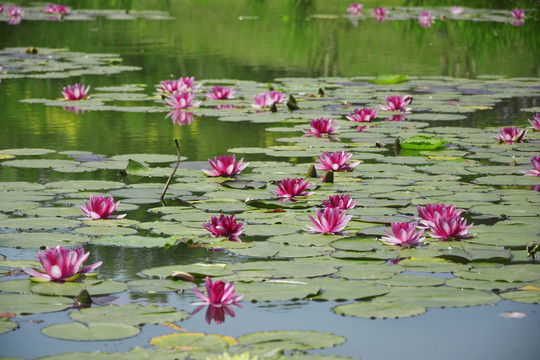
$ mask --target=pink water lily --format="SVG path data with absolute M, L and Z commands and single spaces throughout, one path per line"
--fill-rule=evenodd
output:
M 329 119 L 319 118 L 317 119 L 310 119 L 310 130 L 302 130 L 306 134 L 303 136 L 326 137 L 338 141 L 340 139 L 331 135 L 336 134 L 336 133 L 340 126 L 334 126 L 334 119 Z
M 540 156 L 536 156 L 532 155 L 530 159 L 533 166 L 535 170 L 521 170 L 522 173 L 527 175 L 540 176 Z
M 434 218 L 433 222 L 429 223 L 429 228 L 431 233 L 430 236 L 435 239 L 439 239 L 441 241 L 445 241 L 454 239 L 458 240 L 464 238 L 471 237 L 468 233 L 469 229 L 473 226 L 473 223 L 467 225 L 466 221 L 467 220 L 459 216 L 447 217 L 442 216 L 437 213 Z
M 510 14 L 514 19 L 519 20 L 523 19 L 524 17 L 524 10 L 518 8 L 514 8 L 516 9 L 511 10 Z
M 214 306 L 218 306 L 229 305 L 239 302 L 243 297 L 243 295 L 235 295 L 234 282 L 228 283 L 221 280 L 217 280 L 213 283 L 208 275 L 205 282 L 207 294 L 206 295 L 195 287 L 192 287 L 191 290 L 201 299 L 203 304 L 209 304 Z
M 412 96 L 408 95 L 403 97 L 400 95 L 391 95 L 393 96 L 386 97 L 386 99 L 387 105 L 382 105 L 380 106 L 382 110 L 391 111 L 407 111 L 406 107 L 411 103 L 413 99 Z
M 353 114 L 349 114 L 345 117 L 351 121 L 360 122 L 369 122 L 374 119 L 377 114 L 378 114 L 378 110 L 377 109 L 364 107 L 365 108 L 359 109 L 361 110 L 355 109 Z
M 158 87 L 157 86 L 157 91 L 165 95 L 171 95 L 175 93 L 186 92 L 191 93 L 197 91 L 202 84 L 195 85 L 194 81 L 194 77 L 187 77 L 183 78 L 181 77 L 176 80 L 168 80 L 162 81 Z
M 313 194 L 313 192 L 306 192 L 307 189 L 311 181 L 308 180 L 304 182 L 304 179 L 298 178 L 291 179 L 287 178 L 275 183 L 278 189 L 274 189 L 272 192 L 280 197 L 281 200 L 290 200 L 295 201 L 294 199 L 295 197 L 306 196 Z
M 22 16 L 10 16 L 8 20 L 8 25 L 19 25 L 22 20 Z
M 10 6 L 7 10 L 7 14 L 11 17 L 18 17 L 22 16 L 23 12 L 23 10 L 18 6 Z
M 423 241 L 426 237 L 421 237 L 425 229 L 421 229 L 418 233 L 414 234 L 417 227 L 417 222 L 404 223 L 400 223 L 392 222 L 391 225 L 392 233 L 385 230 L 386 236 L 384 236 L 380 239 L 385 243 L 391 245 L 412 246 L 417 244 Z
M 434 22 L 434 18 L 431 14 L 430 12 L 423 12 L 418 18 L 418 22 L 422 27 L 427 28 L 431 27 Z
M 101 195 L 96 196 L 90 195 L 90 204 L 87 200 L 85 203 L 86 207 L 79 205 L 79 207 L 83 212 L 86 215 L 92 220 L 107 219 L 120 219 L 125 218 L 126 214 L 111 216 L 117 209 L 121 201 L 115 203 L 113 197 L 106 198 Z
M 76 84 L 72 85 L 68 85 L 64 87 L 62 91 L 62 95 L 63 95 L 65 100 L 82 100 L 86 98 L 87 98 L 89 89 L 90 89 L 90 86 L 85 87 L 85 85 L 83 84 Z
M 44 270 L 32 268 L 23 268 L 22 270 L 33 277 L 34 281 L 72 281 L 79 277 L 80 274 L 86 273 L 96 268 L 102 264 L 101 261 L 85 267 L 81 268 L 82 265 L 88 258 L 91 252 L 85 253 L 83 247 L 71 250 L 62 247 L 59 245 L 52 249 L 47 246 L 45 251 L 38 251 L 37 256 Z
M 184 111 L 178 109 L 174 109 L 169 112 L 165 117 L 166 118 L 171 118 L 173 124 L 180 125 L 180 126 L 189 125 L 194 122 L 194 117 L 192 113 Z
M 521 143 L 524 137 L 527 132 L 527 129 L 520 129 L 514 126 L 510 127 L 505 127 L 499 129 L 500 134 L 495 134 L 495 138 L 499 139 L 499 142 L 508 144 Z
M 4 5 L 2 4 L 0 4 L 0 12 L 1 14 L 4 10 Z
M 363 4 L 357 3 L 353 3 L 348 7 L 347 11 L 350 15 L 357 16 L 362 15 Z
M 54 4 L 51 4 L 47 5 L 43 11 L 43 12 L 47 14 L 62 15 L 66 15 L 70 13 L 72 11 L 68 7 L 64 5 Z
M 540 131 L 540 113 L 536 113 L 533 118 L 532 120 L 528 120 L 529 122 L 533 127 L 535 131 Z
M 201 101 L 194 101 L 194 95 L 189 92 L 180 92 L 178 93 L 171 94 L 167 96 L 166 101 L 167 105 L 173 109 L 177 110 L 189 108 L 194 107 L 198 107 L 201 103 Z
M 335 151 L 332 153 L 328 152 L 324 152 L 320 154 L 317 160 L 320 164 L 315 165 L 315 169 L 326 171 L 346 171 L 351 169 L 358 165 L 361 162 L 354 162 L 348 165 L 347 163 L 351 158 L 353 154 L 349 154 L 345 151 Z
M 374 9 L 372 13 L 372 16 L 375 20 L 379 22 L 383 22 L 386 18 L 387 16 L 387 9 L 383 7 L 378 7 Z
M 450 9 L 451 13 L 454 15 L 459 15 L 463 13 L 464 9 L 463 7 L 459 6 L 452 6 Z
M 219 218 L 212 216 L 208 222 L 202 224 L 202 227 L 210 232 L 212 237 L 227 237 L 228 241 L 241 242 L 239 237 L 243 231 L 243 223 L 239 222 L 235 219 L 235 215 L 228 216 L 221 214 Z
M 207 92 L 206 95 L 209 98 L 215 100 L 232 99 L 234 98 L 235 90 L 228 87 L 217 86 L 213 86 L 211 90 L 213 91 L 211 92 Z
M 311 220 L 315 226 L 307 225 L 307 228 L 312 231 L 319 233 L 333 234 L 341 232 L 346 226 L 352 217 L 352 215 L 347 215 L 346 212 L 338 208 L 325 208 L 322 213 L 319 209 L 316 209 L 316 213 L 317 217 L 316 219 L 310 215 L 308 215 Z
M 239 173 L 249 165 L 249 163 L 243 163 L 243 158 L 236 163 L 235 156 L 234 154 L 231 156 L 226 155 L 222 156 L 215 156 L 214 160 L 208 159 L 208 161 L 214 170 L 201 170 L 206 174 L 214 177 L 218 176 L 231 177 Z
M 282 103 L 286 102 L 286 100 L 283 93 L 279 91 L 272 90 L 268 92 L 261 93 L 254 95 L 254 100 L 255 104 L 252 104 L 253 107 L 258 108 L 264 108 L 272 106 L 275 103 Z
M 327 200 L 323 200 L 322 203 L 325 208 L 337 208 L 342 210 L 346 210 L 353 209 L 355 206 L 355 200 L 349 197 L 351 196 L 347 195 L 331 195 Z
M 430 224 L 434 222 L 435 217 L 437 214 L 442 217 L 460 217 L 463 211 L 462 209 L 458 209 L 453 205 L 444 205 L 444 203 L 437 203 L 431 204 L 429 203 L 422 207 L 418 204 L 417 209 L 420 219 L 420 224 L 421 224 L 427 227 Z

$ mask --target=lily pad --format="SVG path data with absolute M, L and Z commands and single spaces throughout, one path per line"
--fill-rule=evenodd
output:
M 128 338 L 137 335 L 140 331 L 140 329 L 131 325 L 119 323 L 104 323 L 94 322 L 89 324 L 73 323 L 68 323 L 56 324 L 45 327 L 41 330 L 44 335 L 51 337 L 65 340 L 82 341 L 118 340 Z
M 232 273 L 230 270 L 225 267 L 225 264 L 209 264 L 195 263 L 197 264 L 185 265 L 170 265 L 161 267 L 157 267 L 143 270 L 141 273 L 145 275 L 150 277 L 154 277 L 165 278 L 170 277 L 170 274 L 175 271 L 185 272 L 189 273 L 193 275 L 206 276 L 221 276 L 228 275 Z
M 1 297 L 2 301 L 0 303 L 0 313 L 7 312 L 17 314 L 33 314 L 60 311 L 70 307 L 74 305 L 74 300 L 65 297 L 53 296 L 45 296 L 30 294 L 2 294 Z
M 0 334 L 6 333 L 18 327 L 18 323 L 13 321 L 9 321 L 9 319 L 0 319 Z
M 341 305 L 334 308 L 334 313 L 349 316 L 353 316 L 363 318 L 375 319 L 400 318 L 415 316 L 422 314 L 427 310 L 424 307 L 413 304 L 407 304 L 395 302 L 359 302 L 361 303 L 356 303 Z
M 151 339 L 150 342 L 155 346 L 163 347 L 171 349 L 187 350 L 226 349 L 237 344 L 237 340 L 235 338 L 228 336 L 224 336 L 212 334 L 208 335 L 204 333 L 177 333 L 173 334 L 159 336 Z
M 77 321 L 89 323 L 97 322 L 104 323 L 117 323 L 128 324 L 138 326 L 149 324 L 155 324 L 167 322 L 173 322 L 185 320 L 189 315 L 187 312 L 179 311 L 172 307 L 166 306 L 146 305 L 148 306 L 138 305 L 111 305 L 107 306 L 86 308 L 79 311 L 70 313 L 70 317 Z
M 261 348 L 271 350 L 276 348 L 280 348 L 284 350 L 300 350 L 317 349 L 333 347 L 341 344 L 345 342 L 346 338 L 342 336 L 329 333 L 324 333 L 313 331 L 307 331 L 295 330 L 293 331 L 269 331 L 247 334 L 238 338 L 239 342 L 243 345 L 255 348 Z
M 74 282 L 66 282 L 62 283 L 56 282 L 50 282 L 38 283 L 30 287 L 30 289 L 33 293 L 50 296 L 50 295 L 77 296 L 83 288 L 88 291 L 90 295 L 103 295 L 122 292 L 127 289 L 127 285 L 121 282 L 109 280 L 84 279 Z
M 412 304 L 424 307 L 457 307 L 493 304 L 501 300 L 497 295 L 487 292 L 479 290 L 463 289 L 452 288 L 444 287 L 393 287 L 390 293 L 379 299 L 379 301 L 399 302 L 405 304 Z
M 540 304 L 540 291 L 517 290 L 516 291 L 505 292 L 499 295 L 505 299 L 517 302 L 523 303 L 536 304 Z

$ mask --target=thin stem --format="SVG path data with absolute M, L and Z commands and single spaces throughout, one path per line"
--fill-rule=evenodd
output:
M 162 205 L 165 206 L 163 200 L 170 183 L 180 163 L 181 155 L 180 149 L 177 138 L 176 140 L 175 138 L 175 142 L 177 150 L 177 160 L 174 168 L 171 174 L 166 183 L 160 198 Z

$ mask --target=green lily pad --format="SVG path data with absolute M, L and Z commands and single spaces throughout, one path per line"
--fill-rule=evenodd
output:
M 0 334 L 6 333 L 18 327 L 18 323 L 13 321 L 9 321 L 9 319 L 5 319 L 4 318 L 0 319 Z
M 71 312 L 70 317 L 74 320 L 87 323 L 99 322 L 102 323 L 115 323 L 128 324 L 138 326 L 149 324 L 157 324 L 167 322 L 175 322 L 185 320 L 189 315 L 187 312 L 179 311 L 172 307 L 166 306 L 146 305 L 148 306 L 138 305 L 113 305 L 98 307 L 93 307 L 82 309 L 77 312 Z
M 498 291 L 511 289 L 517 287 L 519 284 L 515 283 L 500 281 L 478 280 L 471 280 L 459 278 L 454 278 L 446 281 L 446 285 L 453 287 L 459 288 L 476 289 L 481 290 Z
M 4 227 L 12 229 L 31 230 L 48 230 L 68 228 L 72 228 L 76 227 L 80 225 L 79 221 L 67 219 L 59 218 L 9 218 L 11 219 L 0 220 L 0 227 Z
M 415 135 L 405 139 L 400 142 L 400 146 L 404 149 L 418 149 L 423 150 L 430 149 L 436 149 L 442 146 L 448 142 L 441 138 L 426 136 L 428 135 Z
M 370 83 L 381 84 L 396 84 L 401 83 L 407 80 L 408 76 L 409 75 L 378 75 L 375 79 L 369 80 Z
M 540 291 L 516 290 L 518 291 L 512 291 L 501 293 L 500 296 L 505 299 L 517 302 L 523 303 L 536 304 L 540 304 Z
M 139 280 L 135 280 L 129 281 L 127 283 L 129 290 L 134 291 L 145 293 L 152 293 L 173 292 L 190 289 L 194 284 L 190 282 L 169 280 L 147 279 L 143 279 Z
M 377 283 L 392 287 L 410 287 L 433 286 L 439 286 L 445 284 L 446 280 L 442 278 L 432 276 L 412 275 L 397 275 L 393 277 L 388 279 L 381 279 L 377 280 Z
M 460 289 L 442 286 L 444 287 L 393 287 L 390 293 L 379 299 L 379 301 L 399 302 L 405 304 L 412 304 L 424 307 L 454 307 L 473 306 L 493 304 L 501 300 L 497 295 L 480 290 Z
M 475 280 L 505 281 L 510 282 L 526 282 L 540 279 L 540 273 L 538 270 L 538 266 L 533 264 L 519 264 L 517 265 L 511 265 L 496 267 L 482 267 L 474 268 L 468 271 L 463 271 L 455 272 L 454 275 L 461 278 Z
M 366 264 L 354 264 L 346 265 L 340 268 L 336 275 L 348 279 L 363 279 L 367 280 L 386 279 L 392 278 L 394 275 L 399 273 L 405 270 L 405 268 L 399 265 L 386 265 L 380 264 L 376 265 Z
M 165 278 L 170 277 L 171 272 L 177 271 L 189 273 L 193 275 L 206 276 L 219 276 L 230 275 L 232 272 L 224 266 L 226 264 L 206 264 L 198 263 L 200 264 L 182 265 L 171 265 L 146 269 L 141 272 L 144 275 L 151 277 Z
M 163 335 L 153 338 L 150 341 L 152 345 L 171 349 L 187 349 L 191 350 L 220 349 L 226 349 L 237 344 L 237 340 L 232 337 L 212 334 L 208 335 L 204 333 L 174 333 L 176 334 Z
M 129 236 L 116 235 L 111 237 L 103 236 L 91 240 L 92 244 L 107 245 L 119 246 L 128 247 L 163 247 L 168 244 L 173 244 L 177 241 L 175 239 L 158 237 Z
M 48 246 L 51 248 L 60 245 L 65 247 L 79 244 L 88 241 L 87 237 L 78 235 L 61 233 L 29 232 L 21 232 L 19 233 L 4 233 L 0 234 L 0 246 L 8 247 L 27 248 L 38 248 Z
M 90 353 L 81 352 L 77 353 L 67 353 L 42 357 L 38 358 L 41 360 L 144 360 L 149 359 L 172 360 L 183 360 L 188 357 L 188 353 L 179 353 L 178 351 L 165 349 L 156 349 L 150 350 L 139 347 L 136 347 L 128 352 L 122 352 L 110 353 L 98 351 Z
M 247 334 L 239 337 L 238 339 L 241 344 L 255 348 L 261 348 L 271 350 L 276 348 L 280 348 L 284 350 L 300 350 L 317 349 L 333 347 L 341 344 L 345 342 L 346 338 L 342 336 L 329 333 L 324 333 L 313 331 L 307 331 L 295 330 L 293 331 L 269 331 Z
M 83 288 L 88 291 L 90 295 L 103 295 L 122 292 L 127 289 L 127 285 L 121 282 L 109 280 L 84 279 L 80 281 L 59 283 L 60 282 L 48 282 L 38 283 L 30 287 L 30 289 L 33 293 L 50 296 L 50 295 L 73 296 L 77 296 Z
M 17 314 L 33 314 L 60 311 L 70 307 L 74 305 L 74 300 L 65 297 L 53 296 L 45 296 L 30 294 L 2 294 L 1 297 L 2 301 L 0 303 L 0 313 L 7 312 Z
M 302 280 L 303 281 L 320 286 L 321 288 L 320 294 L 313 297 L 313 299 L 338 300 L 351 300 L 371 298 L 383 295 L 388 293 L 390 289 L 378 285 L 361 281 L 350 280 L 329 278 L 317 278 Z
M 32 283 L 26 279 L 22 279 L 24 280 L 11 280 L 1 281 L 0 284 L 0 292 L 17 293 L 27 293 L 31 290 L 29 288 Z
M 238 263 L 227 265 L 227 269 L 235 272 L 252 273 L 262 272 L 264 274 L 269 274 L 269 277 L 280 278 L 292 278 L 313 277 L 327 275 L 331 274 L 337 271 L 332 265 L 323 265 L 312 261 L 308 259 L 303 261 L 298 260 L 294 261 L 257 261 L 242 263 Z
M 422 314 L 427 310 L 424 307 L 413 304 L 407 304 L 395 302 L 362 302 L 360 303 L 356 303 L 341 305 L 334 308 L 334 313 L 349 316 L 353 316 L 362 318 L 377 319 L 401 318 L 415 316 Z
M 237 282 L 235 285 L 235 289 L 238 294 L 243 294 L 244 296 L 243 301 L 285 301 L 295 299 L 302 299 L 317 294 L 320 288 L 318 285 L 313 284 L 309 284 L 305 282 L 294 280 L 269 280 L 271 281 L 255 282 L 249 283 Z
M 45 327 L 41 330 L 44 335 L 58 339 L 78 341 L 89 341 L 112 340 L 116 340 L 128 338 L 137 335 L 140 331 L 140 329 L 131 325 L 119 323 L 103 323 L 96 322 L 87 324 L 75 323 L 68 323 L 56 324 Z

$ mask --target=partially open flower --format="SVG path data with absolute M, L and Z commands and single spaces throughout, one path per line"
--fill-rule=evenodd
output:
M 513 126 L 511 127 L 505 127 L 499 129 L 500 134 L 495 134 L 495 138 L 499 139 L 499 142 L 509 144 L 517 143 L 521 143 L 524 137 L 527 132 L 527 129 L 520 129 Z
M 174 93 L 168 96 L 166 100 L 167 105 L 173 109 L 177 110 L 189 108 L 194 107 L 198 107 L 202 101 L 194 101 L 194 95 L 189 92 L 180 92 L 178 93 Z
M 81 268 L 82 264 L 88 259 L 90 253 L 84 253 L 83 247 L 71 250 L 62 247 L 59 245 L 52 249 L 47 246 L 45 251 L 38 251 L 37 256 L 43 268 L 43 271 L 32 268 L 23 268 L 23 271 L 32 276 L 34 281 L 72 281 L 78 278 L 82 274 L 86 273 L 96 268 L 102 264 L 101 261 L 85 267 Z
M 372 15 L 375 20 L 379 22 L 383 22 L 386 19 L 387 15 L 387 9 L 383 7 L 378 7 L 373 10 Z
M 23 11 L 20 7 L 16 6 L 10 6 L 7 10 L 7 14 L 11 17 L 18 17 L 22 16 L 23 12 Z
M 354 113 L 352 114 L 347 115 L 346 118 L 352 121 L 361 122 L 369 122 L 374 119 L 377 114 L 379 110 L 372 108 L 367 108 L 365 107 L 360 110 L 356 109 L 354 109 Z
M 303 136 L 326 137 L 339 141 L 339 138 L 331 136 L 336 133 L 340 126 L 333 127 L 334 123 L 334 119 L 317 118 L 319 119 L 310 119 L 310 130 L 302 130 L 306 134 Z
M 427 227 L 429 224 L 433 223 L 436 215 L 437 214 L 442 217 L 460 217 L 463 211 L 464 210 L 457 210 L 454 205 L 446 205 L 437 203 L 431 204 L 429 203 L 424 206 L 426 207 L 417 206 L 417 210 L 420 217 L 420 224 L 421 224 Z
M 318 208 L 316 211 L 317 219 L 316 219 L 310 215 L 308 215 L 311 220 L 315 226 L 307 225 L 307 228 L 312 231 L 319 233 L 335 234 L 341 232 L 346 226 L 352 217 L 352 215 L 347 215 L 346 212 L 338 208 L 325 208 L 322 213 Z
M 320 164 L 314 166 L 317 170 L 330 171 L 346 171 L 351 169 L 359 164 L 359 162 L 356 162 L 349 164 L 346 163 L 352 158 L 352 154 L 348 154 L 345 150 L 341 152 L 335 151 L 332 153 L 328 152 L 324 152 L 320 154 L 317 160 Z
M 412 96 L 408 95 L 403 97 L 400 95 L 393 95 L 391 96 L 386 98 L 387 105 L 380 105 L 381 109 L 389 111 L 407 111 L 406 107 L 411 103 L 413 99 Z
M 282 103 L 286 102 L 286 100 L 283 93 L 279 91 L 272 90 L 268 92 L 261 93 L 254 95 L 254 100 L 255 104 L 252 104 L 252 106 L 259 109 L 269 107 L 276 103 Z
M 207 175 L 215 177 L 220 176 L 227 177 L 231 177 L 239 173 L 249 165 L 249 163 L 243 163 L 243 158 L 236 162 L 234 153 L 232 156 L 225 155 L 215 157 L 214 160 L 208 159 L 209 162 L 213 169 L 214 170 L 201 170 Z
M 217 86 L 213 86 L 212 88 L 212 92 L 207 92 L 206 95 L 209 98 L 214 100 L 233 99 L 234 97 L 235 90 L 228 87 Z
M 350 15 L 357 16 L 362 15 L 363 4 L 357 3 L 353 3 L 348 7 L 347 11 Z
M 443 217 L 437 213 L 433 221 L 429 225 L 431 233 L 430 237 L 444 241 L 455 239 L 458 240 L 464 238 L 470 237 L 468 231 L 472 226 L 474 224 L 467 225 L 466 221 L 467 220 L 459 216 L 447 217 Z
M 430 12 L 423 12 L 418 18 L 418 22 L 422 27 L 427 28 L 431 27 L 431 26 L 434 22 L 434 18 L 431 14 Z
M 392 233 L 384 231 L 387 236 L 383 236 L 380 240 L 390 245 L 394 245 L 409 246 L 415 245 L 419 243 L 425 239 L 425 237 L 421 237 L 425 229 L 421 229 L 419 233 L 414 233 L 417 226 L 417 222 L 411 222 L 409 223 L 391 223 Z
M 243 295 L 234 295 L 235 292 L 234 287 L 234 282 L 228 283 L 221 280 L 217 280 L 213 283 L 208 275 L 205 282 L 207 292 L 207 296 L 195 287 L 190 288 L 203 302 L 203 304 L 210 304 L 214 306 L 230 305 L 239 302 L 243 297 Z
M 120 201 L 114 203 L 114 198 L 112 197 L 106 198 L 101 195 L 96 196 L 90 195 L 90 203 L 87 201 L 85 201 L 86 207 L 80 206 L 79 207 L 89 218 L 93 220 L 104 219 L 120 219 L 126 216 L 126 214 L 111 216 L 114 211 L 118 208 Z
M 212 216 L 210 221 L 202 224 L 203 228 L 207 230 L 211 233 L 213 237 L 227 237 L 229 241 L 240 242 L 239 236 L 243 231 L 243 222 L 237 222 L 234 214 L 228 216 L 221 214 L 219 218 Z
M 272 192 L 277 195 L 283 200 L 290 200 L 295 201 L 293 197 L 306 196 L 313 194 L 313 192 L 305 192 L 311 182 L 308 180 L 304 183 L 304 179 L 298 178 L 291 179 L 287 178 L 275 183 L 278 188 L 272 191 Z
M 327 200 L 323 200 L 322 202 L 324 207 L 327 208 L 337 208 L 342 210 L 346 210 L 353 209 L 355 206 L 355 200 L 349 197 L 351 196 L 348 195 L 331 195 Z
M 462 14 L 464 10 L 463 7 L 457 6 L 452 6 L 450 10 L 453 16 L 454 15 L 458 15 Z
M 533 127 L 535 131 L 540 131 L 540 113 L 536 113 L 533 118 L 532 120 L 528 120 L 529 122 Z
M 75 84 L 73 85 L 69 85 L 63 88 L 62 93 L 66 101 L 67 100 L 81 100 L 85 99 L 88 95 L 87 95 L 90 88 L 90 85 L 85 88 L 85 84 Z
M 527 175 L 540 176 L 540 156 L 536 156 L 532 155 L 530 159 L 533 166 L 535 170 L 521 170 L 521 172 Z
M 514 19 L 519 20 L 523 19 L 524 17 L 524 11 L 522 9 L 516 8 L 512 10 L 510 14 Z
M 50 4 L 48 5 L 47 5 L 43 11 L 43 12 L 47 14 L 60 15 L 64 15 L 64 16 L 69 14 L 71 10 L 67 6 L 63 5 L 55 4 Z

